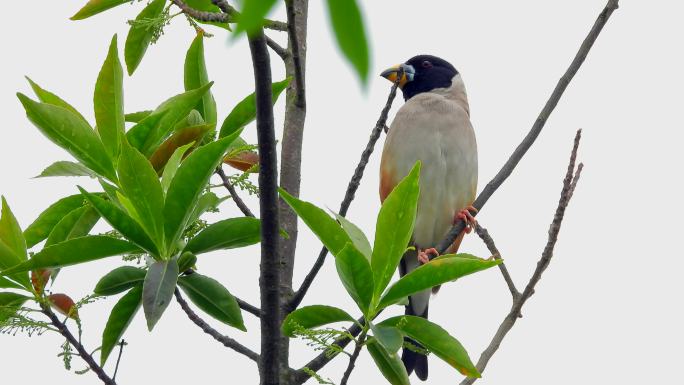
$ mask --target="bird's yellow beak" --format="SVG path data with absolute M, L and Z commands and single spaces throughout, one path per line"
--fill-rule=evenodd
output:
M 401 76 L 398 84 L 399 88 L 403 88 L 405 84 L 413 80 L 414 75 L 415 71 L 412 65 L 401 64 L 400 65 L 396 65 L 385 70 L 379 75 L 387 79 L 392 83 L 396 82 L 398 76 Z

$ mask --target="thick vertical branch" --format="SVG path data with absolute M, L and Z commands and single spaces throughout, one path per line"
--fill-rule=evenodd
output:
M 261 299 L 261 357 L 259 365 L 261 385 L 279 385 L 281 368 L 279 351 L 282 339 L 280 331 L 281 307 L 279 291 L 280 287 L 280 262 L 278 245 L 279 239 L 279 229 L 277 183 L 277 157 L 271 87 L 272 79 L 269 54 L 263 31 L 259 31 L 249 38 L 249 44 L 253 64 L 255 83 L 257 134 L 260 159 L 259 181 L 261 230 L 261 259 L 259 280 Z

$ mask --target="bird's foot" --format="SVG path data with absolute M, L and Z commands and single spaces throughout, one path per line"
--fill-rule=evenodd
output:
M 471 205 L 467 207 L 456 213 L 454 220 L 455 223 L 459 219 L 464 221 L 466 226 L 464 230 L 467 234 L 471 233 L 473 228 L 477 225 L 477 221 L 471 213 L 471 211 L 477 214 L 478 210 Z
M 439 252 L 434 248 L 429 248 L 427 249 L 418 249 L 417 259 L 421 264 L 425 264 L 429 262 L 430 260 L 429 254 L 434 254 L 435 256 L 439 256 Z

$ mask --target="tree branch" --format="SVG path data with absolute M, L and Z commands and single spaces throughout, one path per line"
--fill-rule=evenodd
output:
M 501 259 L 501 256 L 493 240 L 485 228 L 481 227 L 479 223 L 476 223 L 475 227 L 475 231 L 485 244 L 488 248 L 490 252 L 495 259 Z M 520 296 L 520 292 L 517 289 L 504 263 L 498 265 L 503 277 L 507 284 L 514 301 Z
M 483 352 L 478 361 L 476 366 L 479 372 L 483 372 L 486 367 L 488 362 L 498 349 L 506 334 L 510 331 L 521 314 L 521 310 L 526 301 L 534 294 L 534 288 L 541 278 L 542 274 L 549 264 L 553 256 L 554 249 L 557 241 L 565 211 L 569 203 L 582 171 L 583 166 L 580 162 L 575 172 L 575 165 L 578 147 L 581 136 L 581 130 L 578 130 L 576 136 L 567 172 L 563 182 L 563 186 L 558 205 L 553 218 L 549 231 L 548 239 L 541 257 L 533 274 L 523 292 L 513 303 L 512 308 L 499 327 L 495 335 L 487 348 Z M 466 378 L 459 385 L 469 385 L 475 382 L 477 378 Z
M 372 132 L 366 147 L 362 153 L 361 158 L 349 183 L 343 200 L 338 214 L 345 217 L 362 179 L 365 168 L 374 149 L 374 147 L 382 132 L 388 117 L 389 110 L 395 97 L 401 76 L 397 76 L 397 79 L 393 85 L 388 96 L 386 103 L 382 110 L 379 118 Z M 299 289 L 293 297 L 289 305 L 289 309 L 293 310 L 297 308 L 303 299 L 314 280 L 324 263 L 328 252 L 327 248 L 323 247 L 320 252 L 312 268 L 303 281 Z
M 259 361 L 259 355 L 241 344 L 235 340 L 222 334 L 213 328 L 208 324 L 198 315 L 192 310 L 181 294 L 178 288 L 176 288 L 174 294 L 177 301 L 190 320 L 203 330 L 206 333 L 225 346 L 245 356 L 258 363 Z
M 107 385 L 116 385 L 116 382 L 106 374 L 102 367 L 98 365 L 92 356 L 68 329 L 65 323 L 61 322 L 52 310 L 46 305 L 41 305 L 42 311 L 50 320 L 53 326 L 55 326 L 61 335 L 65 337 L 70 344 L 76 349 L 79 355 L 88 365 L 103 383 Z
M 282 342 L 280 329 L 281 315 L 280 286 L 281 277 L 279 249 L 279 228 L 277 180 L 277 157 L 271 87 L 272 79 L 269 54 L 263 30 L 249 37 L 249 45 L 252 58 L 255 82 L 255 89 L 257 132 L 260 159 L 259 186 L 261 229 L 261 258 L 259 282 L 261 298 L 261 356 L 259 368 L 262 385 L 276 385 L 280 383 L 280 346 Z
M 300 108 L 305 109 L 306 107 L 305 82 L 303 65 L 300 53 L 300 47 L 297 28 L 294 0 L 286 0 L 287 23 L 288 29 L 288 37 L 292 54 L 292 58 L 294 70 L 295 86 L 296 93 L 295 100 L 295 105 Z
M 223 12 L 211 12 L 201 11 L 191 7 L 182 0 L 170 0 L 184 13 L 196 20 L 204 22 L 229 23 L 235 23 L 238 16 L 239 16 L 239 12 L 236 10 L 225 1 L 211 1 L 220 8 L 221 8 Z M 264 23 L 264 28 L 280 31 L 287 31 L 287 24 L 279 21 L 270 20 L 266 19 Z M 221 7 L 227 6 L 227 11 Z
M 250 209 L 240 197 L 234 187 L 230 182 L 228 178 L 223 170 L 221 166 L 219 166 L 216 171 L 217 175 L 219 175 L 222 181 L 223 186 L 228 190 L 233 200 L 244 215 L 250 217 L 254 217 L 254 215 Z
M 246 311 L 259 318 L 261 318 L 262 314 L 261 310 L 258 308 L 237 297 L 235 297 L 239 307 L 243 310 Z
M 606 23 L 612 14 L 618 7 L 619 0 L 610 0 L 600 14 L 569 67 L 559 81 L 550 97 L 529 132 L 494 178 L 486 186 L 472 205 L 480 211 L 487 201 L 509 176 L 535 141 L 569 84 L 585 60 L 588 54 Z M 461 220 L 459 220 L 451 229 L 445 238 L 437 247 L 440 254 L 445 252 L 463 230 L 466 224 Z
M 361 334 L 356 342 L 355 348 L 351 356 L 347 367 L 345 371 L 341 380 L 340 385 L 346 385 L 355 366 L 355 364 L 358 358 L 364 344 L 367 331 L 368 330 L 364 330 Z
M 275 41 L 269 37 L 267 36 L 266 35 L 266 40 L 268 47 L 272 49 L 283 61 L 286 61 L 290 56 L 290 52 L 286 49 L 281 46 Z

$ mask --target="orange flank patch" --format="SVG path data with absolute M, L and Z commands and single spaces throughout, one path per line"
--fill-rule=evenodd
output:
M 381 166 L 380 179 L 380 185 L 379 187 L 380 199 L 383 203 L 387 196 L 389 195 L 396 185 L 394 175 L 391 171 L 386 169 L 386 168 Z

